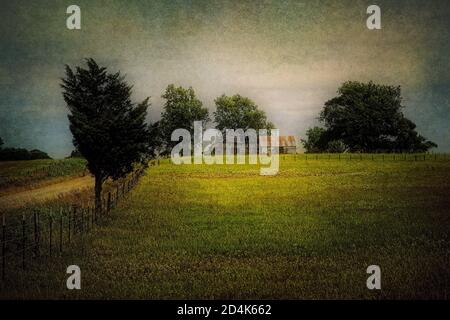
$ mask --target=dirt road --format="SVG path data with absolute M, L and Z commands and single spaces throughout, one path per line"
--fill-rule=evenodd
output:
M 88 175 L 84 177 L 74 178 L 64 181 L 48 185 L 33 189 L 21 191 L 13 194 L 8 194 L 0 197 L 0 208 L 18 208 L 26 205 L 30 203 L 38 203 L 47 201 L 56 198 L 60 195 L 92 187 L 94 184 L 94 179 Z

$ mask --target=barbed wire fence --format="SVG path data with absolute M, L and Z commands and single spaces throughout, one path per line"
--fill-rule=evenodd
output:
M 8 219 L 4 213 L 1 219 L 1 235 L 0 240 L 1 262 L 1 270 L 0 281 L 4 282 L 10 268 L 20 268 L 25 271 L 30 264 L 43 258 L 61 255 L 66 251 L 75 247 L 77 240 L 81 243 L 81 250 L 84 250 L 84 238 L 108 215 L 137 183 L 146 168 L 140 168 L 134 172 L 126 179 L 117 184 L 112 190 L 104 193 L 101 198 L 102 210 L 96 210 L 94 201 L 88 201 L 74 205 L 61 206 L 58 210 L 51 210 L 47 213 L 43 213 L 36 210 L 32 213 L 18 218 Z

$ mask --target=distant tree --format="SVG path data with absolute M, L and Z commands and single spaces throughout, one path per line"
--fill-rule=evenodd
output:
M 415 130 L 416 126 L 413 122 L 406 118 L 402 117 L 398 125 L 398 131 L 396 140 L 391 144 L 393 144 L 391 149 L 395 149 L 396 151 L 415 152 L 424 152 L 428 150 L 437 146 L 434 142 L 428 141 L 422 136 L 418 134 Z
M 36 149 L 29 151 L 25 149 L 21 148 L 4 148 L 0 149 L 0 161 L 11 161 L 26 160 L 47 159 L 51 159 L 51 157 L 46 153 L 42 151 Z
M 301 141 L 307 153 L 315 153 L 322 152 L 326 149 L 328 142 L 326 138 L 326 130 L 323 128 L 319 127 L 315 126 L 317 127 L 310 128 L 306 131 L 306 135 L 307 139 L 301 139 Z
M 273 129 L 274 125 L 268 121 L 266 113 L 262 110 L 249 98 L 236 94 L 237 95 L 229 96 L 223 95 L 215 99 L 216 109 L 214 115 L 217 129 L 222 131 L 226 129 L 242 129 L 246 130 L 250 128 L 257 130 L 260 129 Z
M 83 156 L 80 151 L 76 148 L 75 149 L 71 151 L 71 153 L 69 157 L 72 158 L 83 158 Z
M 41 159 L 51 159 L 51 157 L 46 153 L 42 151 L 37 149 L 34 149 L 30 151 L 29 150 L 30 160 Z
M 416 132 L 414 123 L 404 117 L 402 110 L 401 87 L 379 85 L 372 82 L 367 83 L 355 82 L 350 81 L 343 84 L 338 90 L 338 96 L 326 102 L 319 119 L 325 124 L 327 141 L 340 140 L 348 146 L 351 151 L 371 152 L 376 151 L 403 151 L 412 152 L 425 151 L 437 145 L 427 140 Z
M 180 128 L 189 130 L 193 137 L 194 125 L 194 121 L 202 121 L 205 125 L 209 120 L 209 113 L 207 108 L 203 107 L 202 103 L 196 96 L 195 92 L 191 86 L 187 89 L 180 87 L 176 87 L 170 83 L 162 97 L 166 100 L 164 104 L 160 122 L 151 129 L 158 130 L 159 137 L 163 140 L 166 148 L 174 146 L 178 142 L 171 142 L 171 135 L 174 130 Z
M 132 89 L 124 80 L 120 73 L 108 73 L 105 67 L 101 67 L 92 59 L 86 59 L 87 68 L 77 67 L 74 72 L 70 67 L 66 65 L 66 76 L 62 80 L 63 97 L 70 112 L 69 117 L 70 127 L 73 137 L 73 143 L 87 161 L 88 170 L 95 176 L 95 194 L 96 210 L 101 210 L 101 195 L 103 183 L 109 178 L 117 179 L 132 171 L 134 163 L 143 161 L 148 147 L 148 133 L 145 121 L 148 105 L 148 98 L 137 105 L 131 102 Z
M 333 141 L 329 141 L 327 145 L 326 151 L 330 153 L 342 153 L 346 151 L 347 151 L 348 147 L 342 140 L 331 140 Z

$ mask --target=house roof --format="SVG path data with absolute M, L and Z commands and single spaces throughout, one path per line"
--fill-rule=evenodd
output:
M 282 147 L 294 147 L 296 146 L 296 142 L 295 137 L 291 135 L 292 136 L 280 136 L 279 139 L 279 146 Z

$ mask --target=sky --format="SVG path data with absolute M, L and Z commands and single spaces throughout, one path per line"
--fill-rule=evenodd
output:
M 334 97 L 339 86 L 345 81 L 370 81 L 402 87 L 404 112 L 417 126 L 418 132 L 439 145 L 437 152 L 450 152 L 450 4 L 449 0 L 363 1 L 354 0 L 306 1 L 270 1 L 260 0 L 244 1 L 209 0 L 95 1 L 91 0 L 45 1 L 0 0 L 0 135 L 8 146 L 40 149 L 57 158 L 67 156 L 73 148 L 67 117 L 67 110 L 59 86 L 64 73 L 64 65 L 76 66 L 84 63 L 83 59 L 91 57 L 112 72 L 121 71 L 133 88 L 133 100 L 138 102 L 150 95 L 152 105 L 149 111 L 149 121 L 159 120 L 163 102 L 161 96 L 168 84 L 192 86 L 205 106 L 214 111 L 214 99 L 223 94 L 231 95 L 238 93 L 254 100 L 283 135 L 303 136 L 309 127 L 319 124 L 317 117 L 325 102 Z M 66 8 L 73 3 L 81 7 L 81 30 L 69 30 L 66 26 Z M 381 9 L 382 30 L 370 30 L 366 27 L 367 7 L 376 3 Z

